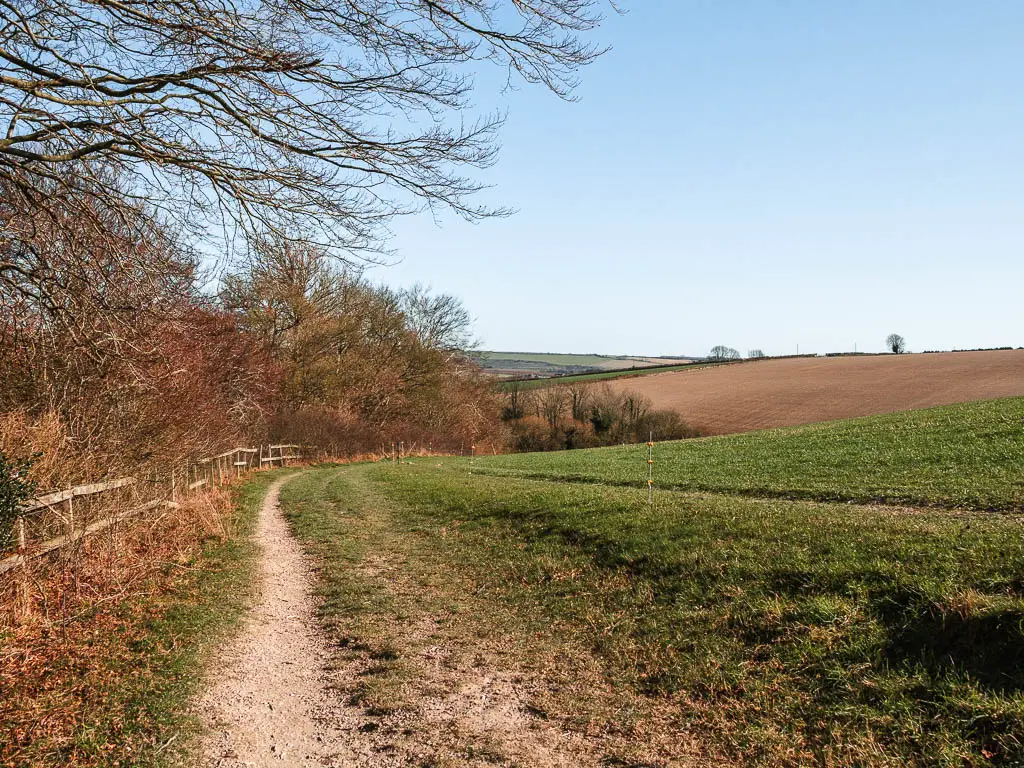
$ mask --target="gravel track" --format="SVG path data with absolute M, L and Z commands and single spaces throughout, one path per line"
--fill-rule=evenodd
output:
M 328 690 L 324 668 L 327 658 L 326 645 L 316 625 L 313 601 L 309 592 L 312 570 L 281 514 L 277 496 L 286 477 L 269 487 L 260 514 L 256 541 L 262 549 L 257 603 L 237 639 L 223 654 L 209 687 L 199 704 L 199 714 L 211 732 L 203 746 L 204 765 L 231 768 L 238 766 L 318 766 L 347 764 L 343 734 L 346 714 Z

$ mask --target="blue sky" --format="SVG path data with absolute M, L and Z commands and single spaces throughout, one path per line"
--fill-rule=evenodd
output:
M 481 177 L 494 186 L 482 199 L 519 209 L 513 217 L 471 225 L 449 215 L 438 225 L 428 216 L 401 219 L 394 226 L 398 264 L 373 271 L 372 278 L 397 285 L 419 281 L 460 296 L 473 315 L 485 349 L 644 354 L 704 354 L 716 343 L 773 354 L 882 349 L 888 332 L 903 333 L 913 351 L 1024 343 L 1024 2 L 813 2 L 806 0 L 752 2 L 632 2 L 624 16 L 609 15 L 597 38 L 614 49 L 584 73 L 577 104 L 532 87 L 496 97 L 481 77 L 480 109 L 498 105 L 509 110 L 500 162 Z

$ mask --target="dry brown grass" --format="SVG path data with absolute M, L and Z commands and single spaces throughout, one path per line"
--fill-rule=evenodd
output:
M 19 568 L 0 577 L 0 630 L 23 625 L 38 625 L 50 627 L 68 622 L 69 616 L 90 608 L 96 600 L 111 601 L 136 592 L 138 585 L 148 580 L 152 574 L 189 561 L 204 541 L 228 538 L 232 533 L 230 492 L 223 488 L 214 488 L 205 493 L 195 495 L 175 506 L 159 508 L 115 525 L 46 556 L 29 560 L 30 603 L 25 616 L 15 616 L 9 597 L 21 577 Z
M 654 407 L 678 410 L 687 423 L 697 425 L 714 435 L 856 417 L 994 398 L 1024 395 L 1024 350 L 769 360 L 611 381 L 612 388 L 637 392 L 651 399 Z
M 163 508 L 111 528 L 50 556 L 32 561 L 28 574 L 28 607 L 17 597 L 23 578 L 17 570 L 0 577 L 0 765 L 90 765 L 104 762 L 104 756 L 122 748 L 118 742 L 148 731 L 137 722 L 142 715 L 130 703 L 132 692 L 147 687 L 148 657 L 144 649 L 159 641 L 153 635 L 151 624 L 160 620 L 171 597 L 189 590 L 203 543 L 233 535 L 232 497 L 227 489 L 214 489 L 171 508 Z M 91 733 L 97 726 L 97 712 L 103 712 L 105 735 L 99 739 Z
M 82 457 L 75 449 L 66 426 L 55 412 L 50 411 L 39 417 L 33 417 L 23 412 L 12 412 L 0 413 L 0 449 L 5 455 L 20 459 L 34 458 L 31 475 L 39 487 L 45 489 L 62 487 L 72 484 L 81 477 L 95 476 L 98 470 L 89 459 Z

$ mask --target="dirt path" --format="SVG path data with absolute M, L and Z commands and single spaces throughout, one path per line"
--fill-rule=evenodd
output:
M 287 479 L 277 481 L 268 489 L 259 518 L 257 541 L 262 551 L 258 602 L 240 634 L 215 668 L 214 683 L 198 705 L 201 717 L 212 732 L 203 749 L 206 766 L 224 766 L 340 765 L 344 752 L 335 703 L 325 683 L 326 648 L 317 627 L 309 587 L 311 570 L 299 546 L 290 533 L 278 505 L 279 489 Z
M 383 522 L 386 517 L 373 503 L 365 506 L 366 516 L 346 519 L 354 535 L 367 537 L 366 559 L 347 568 L 363 604 L 385 595 L 386 612 L 361 616 L 362 611 L 334 617 L 333 648 L 319 626 L 310 587 L 315 577 L 310 563 L 290 531 L 277 502 L 284 479 L 270 486 L 261 510 L 256 539 L 262 550 L 257 603 L 239 635 L 215 665 L 212 683 L 197 709 L 210 734 L 201 747 L 204 768 L 238 768 L 242 766 L 328 766 L 364 768 L 505 766 L 509 768 L 626 765 L 691 765 L 691 759 L 609 762 L 607 737 L 565 728 L 536 709 L 554 669 L 544 675 L 514 663 L 516 639 L 499 640 L 437 608 L 436 585 L 447 582 L 449 574 L 407 573 L 413 563 Z M 578 680 L 592 694 L 602 686 L 596 677 L 589 684 Z M 574 661 L 572 677 L 585 670 Z

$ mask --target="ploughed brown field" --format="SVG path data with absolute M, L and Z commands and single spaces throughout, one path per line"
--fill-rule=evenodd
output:
M 616 389 L 640 392 L 651 399 L 655 407 L 677 409 L 688 423 L 704 428 L 714 435 L 894 412 L 992 398 L 1024 395 L 1024 350 L 1003 350 L 999 351 L 768 360 L 615 380 L 609 383 Z

